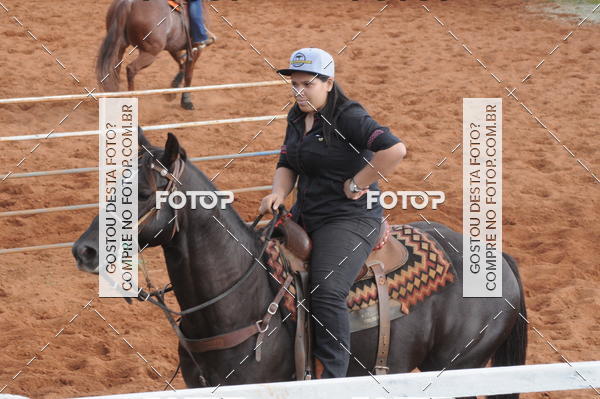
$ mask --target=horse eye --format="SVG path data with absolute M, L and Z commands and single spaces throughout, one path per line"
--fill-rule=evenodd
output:
M 156 182 L 157 187 L 163 187 L 167 185 L 168 183 L 168 179 L 165 177 L 161 175 L 158 175 Z
M 142 191 L 139 191 L 138 194 L 138 200 L 145 202 L 146 201 L 151 197 L 151 193 Z

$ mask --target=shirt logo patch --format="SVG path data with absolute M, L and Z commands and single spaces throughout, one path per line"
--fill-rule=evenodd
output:
M 370 136 L 367 143 L 367 148 L 370 149 L 373 142 L 378 136 L 384 133 L 385 132 L 381 129 L 377 129 L 373 131 Z

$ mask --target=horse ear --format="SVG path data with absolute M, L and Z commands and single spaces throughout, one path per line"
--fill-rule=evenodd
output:
M 138 128 L 138 145 L 143 151 L 143 149 L 142 145 L 148 149 L 152 146 L 148 139 L 145 136 L 143 130 L 139 125 Z
M 161 158 L 161 163 L 170 170 L 170 167 L 175 161 L 180 153 L 182 149 L 180 146 L 176 137 L 173 133 L 169 132 L 168 135 L 167 141 L 165 146 L 165 150 Z

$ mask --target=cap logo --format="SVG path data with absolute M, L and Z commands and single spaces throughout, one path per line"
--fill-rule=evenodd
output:
M 312 60 L 306 60 L 305 54 L 301 53 L 296 53 L 293 58 L 290 64 L 294 67 L 299 67 L 303 65 L 304 64 L 312 64 Z

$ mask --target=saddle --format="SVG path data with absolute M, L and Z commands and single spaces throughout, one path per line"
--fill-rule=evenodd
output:
M 312 363 L 311 322 L 307 314 L 308 310 L 309 283 L 308 279 L 309 263 L 312 246 L 311 240 L 305 230 L 290 218 L 289 212 L 276 226 L 273 236 L 277 240 L 282 241 L 280 247 L 290 273 L 295 278 L 296 300 L 303 305 L 297 307 L 296 322 L 295 356 L 296 380 L 311 379 L 315 368 Z M 377 289 L 378 307 L 378 319 L 379 333 L 377 356 L 373 372 L 377 374 L 387 374 L 388 370 L 387 363 L 391 323 L 387 275 L 405 264 L 410 256 L 406 247 L 392 235 L 390 238 L 390 225 L 384 220 L 377 243 L 356 277 L 355 283 L 362 280 L 375 279 Z

